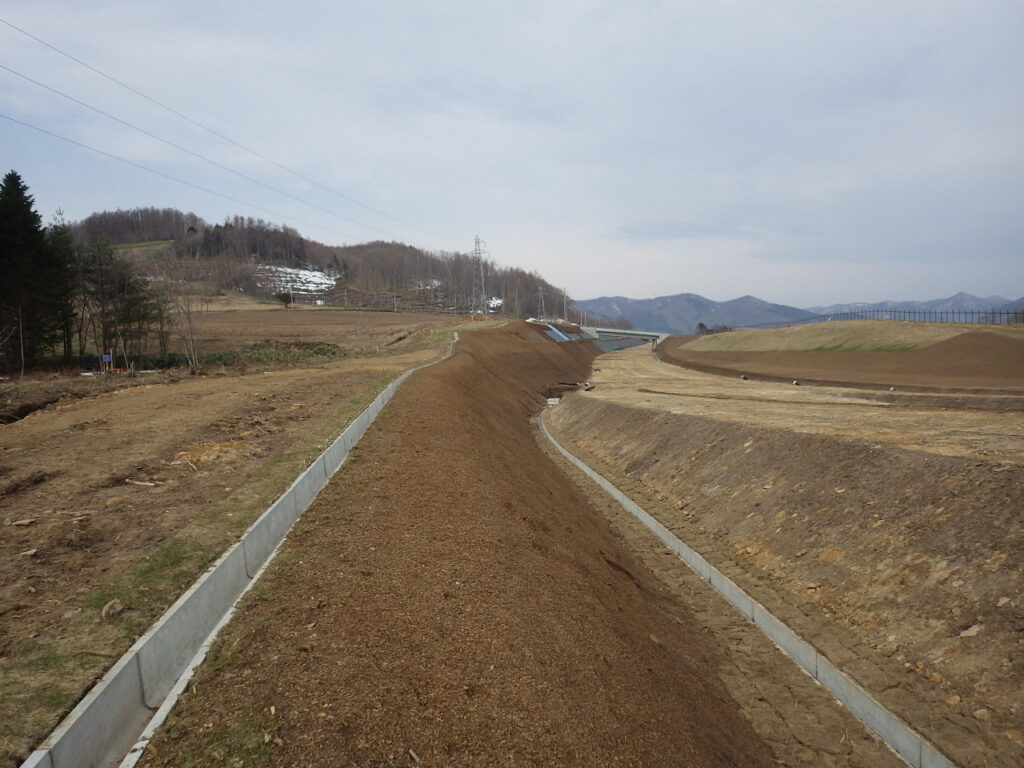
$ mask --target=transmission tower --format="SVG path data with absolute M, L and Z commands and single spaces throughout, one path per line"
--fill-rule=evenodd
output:
M 544 319 L 546 316 L 546 312 L 544 299 L 543 286 L 538 286 L 538 313 L 537 315 L 538 319 Z
M 472 253 L 472 259 L 473 285 L 470 306 L 471 312 L 475 314 L 486 315 L 488 311 L 488 299 L 485 287 L 484 258 L 487 253 L 482 247 L 486 244 L 476 235 L 474 249 Z

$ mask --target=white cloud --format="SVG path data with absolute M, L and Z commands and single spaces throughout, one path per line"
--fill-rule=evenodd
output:
M 642 296 L 690 291 L 722 298 L 751 293 L 773 301 L 813 303 L 907 297 L 929 284 L 935 292 L 1024 293 L 1019 206 L 1024 198 L 1024 156 L 1019 127 L 1024 121 L 1024 52 L 1018 42 L 1024 8 L 1007 2 L 806 3 L 589 2 L 436 4 L 397 0 L 382 2 L 132 2 L 11 0 L 0 16 L 277 160 L 379 210 L 468 244 L 477 232 L 487 239 L 496 260 L 539 271 L 579 296 L 615 293 Z M 1 25 L 4 63 L 170 139 L 376 229 L 362 228 L 241 181 L 0 72 L 0 111 L 331 231 L 297 225 L 313 238 L 334 241 L 390 236 L 440 250 L 459 246 L 333 197 L 169 115 Z M 214 220 L 234 213 L 264 215 L 99 158 L 0 120 L 0 162 L 23 173 L 45 217 L 58 207 L 77 217 L 98 209 L 150 205 L 182 207 Z

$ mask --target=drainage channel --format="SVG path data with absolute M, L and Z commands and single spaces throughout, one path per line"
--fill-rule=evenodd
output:
M 805 640 L 728 578 L 606 479 L 564 448 L 548 431 L 544 422 L 544 414 L 552 405 L 549 400 L 549 406 L 537 417 L 540 430 L 556 449 L 643 524 L 687 565 L 724 597 L 800 667 L 822 685 L 869 729 L 914 768 L 957 768 L 938 749 L 881 704 Z
M 21 768 L 103 768 L 119 764 L 125 768 L 135 765 L 156 728 L 163 722 L 217 635 L 230 618 L 236 604 L 262 574 L 295 522 L 319 494 L 402 383 L 415 371 L 449 359 L 459 338 L 456 331 L 443 358 L 406 371 L 384 388 L 364 411 L 301 473 L 289 488 L 252 524 L 239 541 L 228 549 L 123 655 L 31 755 L 22 763 Z

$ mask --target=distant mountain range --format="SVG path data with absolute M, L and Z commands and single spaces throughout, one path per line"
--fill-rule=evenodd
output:
M 575 302 L 574 306 L 578 310 L 610 320 L 625 319 L 631 322 L 635 328 L 670 333 L 693 333 L 699 322 L 710 327 L 718 325 L 736 326 L 797 320 L 812 316 L 812 312 L 788 306 L 769 303 L 750 295 L 724 302 L 717 302 L 695 294 L 685 293 L 649 299 L 633 299 L 622 297 L 603 297 Z
M 723 302 L 717 302 L 695 294 L 686 293 L 649 299 L 634 299 L 623 297 L 602 297 L 574 302 L 575 309 L 610 320 L 626 319 L 636 328 L 678 334 L 693 333 L 700 322 L 709 327 L 721 325 L 738 327 L 800 320 L 816 315 L 878 310 L 977 311 L 1014 311 L 1024 309 L 1024 297 L 1011 301 L 1001 296 L 979 297 L 962 292 L 953 296 L 929 301 L 887 301 L 875 303 L 857 303 L 810 307 L 806 309 L 770 303 L 749 295 Z
M 971 311 L 1011 311 L 1019 307 L 1012 306 L 1024 303 L 1024 297 L 1015 302 L 998 295 L 983 298 L 961 292 L 950 297 L 924 301 L 886 301 L 874 303 L 857 303 L 810 307 L 808 310 L 816 314 L 831 314 L 872 310 L 909 310 L 966 312 Z

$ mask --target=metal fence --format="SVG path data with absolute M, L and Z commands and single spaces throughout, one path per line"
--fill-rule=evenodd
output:
M 787 327 L 815 323 L 854 320 L 877 319 L 911 322 L 963 323 L 988 325 L 1005 324 L 1024 324 L 1024 310 L 1008 311 L 996 310 L 976 311 L 879 309 L 837 313 L 820 314 L 797 320 L 747 325 L 741 327 L 745 329 L 765 329 Z

